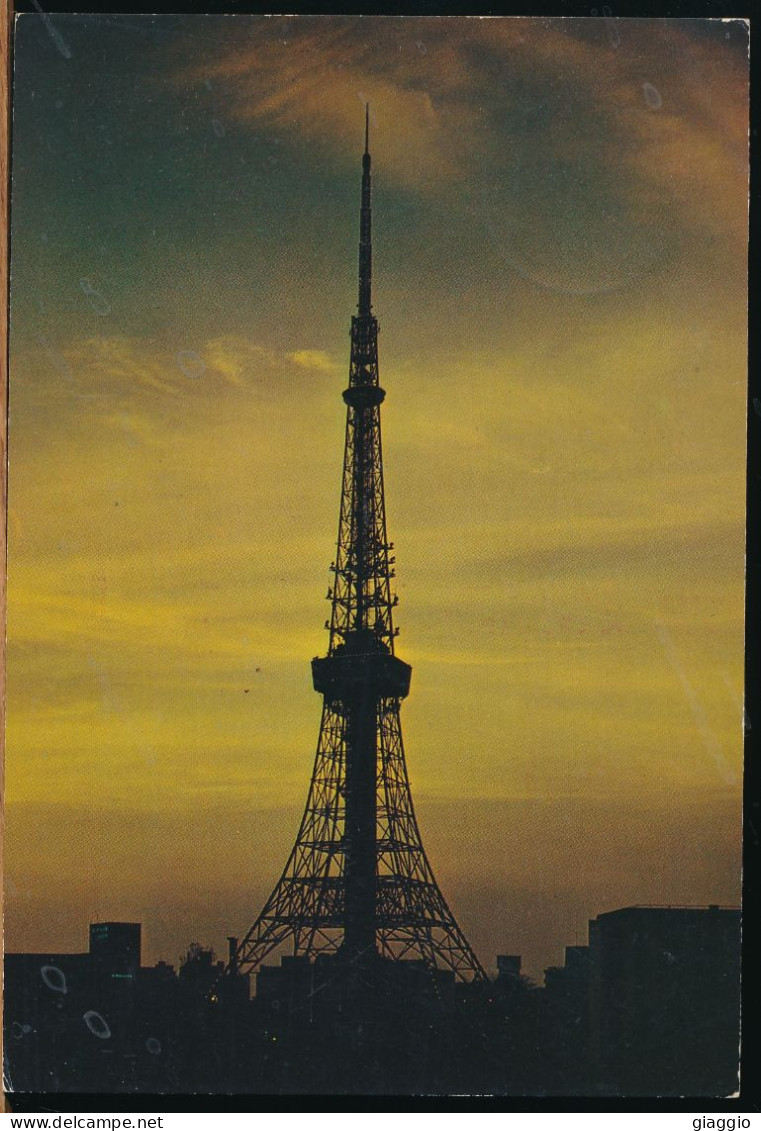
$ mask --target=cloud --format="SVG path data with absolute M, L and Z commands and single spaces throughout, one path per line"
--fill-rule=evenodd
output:
M 262 368 L 273 368 L 278 361 L 271 351 L 244 338 L 233 336 L 227 336 L 207 341 L 200 352 L 201 361 L 214 373 L 220 374 L 232 384 L 240 386 L 258 375 Z M 192 370 L 194 358 L 188 358 L 183 366 L 183 356 L 179 354 L 177 360 L 188 376 L 197 376 Z
M 338 371 L 341 367 L 337 365 L 325 351 L 314 349 L 301 349 L 286 354 L 287 358 L 298 366 L 306 369 L 324 373 L 332 373 Z
M 229 116 L 241 125 L 330 148 L 354 164 L 361 139 L 363 103 L 369 99 L 376 124 L 371 146 L 384 180 L 451 202 L 455 188 L 462 206 L 504 234 L 527 235 L 544 255 L 556 241 L 573 237 L 573 223 L 597 228 L 585 242 L 572 239 L 575 253 L 584 258 L 636 236 L 632 225 L 659 230 L 668 241 L 673 225 L 743 240 L 746 232 L 747 166 L 747 58 L 734 35 L 728 45 L 718 33 L 700 36 L 704 21 L 619 21 L 616 46 L 609 40 L 605 20 L 392 17 L 237 19 L 236 46 L 218 43 L 201 63 L 175 62 L 173 83 L 223 93 Z
M 370 40 L 364 35 L 366 24 L 339 19 L 239 21 L 241 37 L 236 49 L 225 48 L 199 65 L 180 67 L 174 78 L 177 83 L 197 83 L 226 92 L 228 111 L 237 122 L 325 140 L 339 146 L 346 156 L 354 157 L 363 131 L 365 102 L 370 101 L 373 127 L 380 116 L 394 122 L 395 144 L 373 129 L 373 152 L 405 183 L 419 185 L 454 174 L 456 163 L 433 104 L 433 95 L 443 95 L 459 74 L 466 79 L 455 49 L 446 44 L 430 22 L 426 26 L 440 48 L 431 55 L 418 28 L 416 34 L 402 32 L 403 46 L 397 44 L 398 21 L 374 21 Z

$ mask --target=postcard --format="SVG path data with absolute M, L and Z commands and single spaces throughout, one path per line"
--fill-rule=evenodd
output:
M 745 500 L 748 136 L 748 26 L 739 20 L 583 18 L 46 14 L 41 9 L 15 17 L 11 205 L 5 974 L 6 1089 L 10 1094 L 252 1094 L 726 1097 L 738 1090 Z

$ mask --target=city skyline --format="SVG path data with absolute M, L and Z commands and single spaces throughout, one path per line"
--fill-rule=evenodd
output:
M 12 365 L 10 407 L 8 777 L 8 948 L 42 950 L 93 917 L 143 921 L 150 957 L 173 959 L 194 938 L 223 952 L 223 937 L 245 930 L 277 876 L 295 833 L 312 765 L 319 706 L 309 681 L 309 659 L 325 650 L 324 603 L 337 518 L 349 317 L 355 305 L 357 160 L 366 98 L 372 103 L 375 183 L 375 309 L 380 319 L 387 503 L 398 563 L 400 644 L 415 673 L 404 715 L 412 789 L 432 866 L 464 930 L 489 969 L 497 952 L 521 953 L 535 977 L 598 912 L 629 903 L 734 903 L 739 901 L 744 512 L 747 63 L 744 25 L 690 21 L 591 20 L 360 18 L 205 18 L 202 44 L 196 17 L 55 17 L 67 56 L 37 16 L 21 16 L 17 33 L 13 219 Z

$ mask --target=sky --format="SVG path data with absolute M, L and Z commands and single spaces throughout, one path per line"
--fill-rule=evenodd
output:
M 311 686 L 310 659 L 326 650 L 326 593 L 337 528 L 351 313 L 354 309 L 364 105 L 369 99 L 374 201 L 374 309 L 379 318 L 387 515 L 397 560 L 399 654 L 414 670 L 402 715 L 410 779 L 424 843 L 443 893 L 486 967 L 498 952 L 520 954 L 534 978 L 585 937 L 588 918 L 626 904 L 737 904 L 740 892 L 746 373 L 747 38 L 744 24 L 701 20 L 336 17 L 23 16 L 16 23 L 13 153 L 8 613 L 6 948 L 26 951 L 85 949 L 90 920 L 142 921 L 145 961 L 177 960 L 193 939 L 225 953 L 225 936 L 245 934 L 277 879 L 296 835 L 315 752 L 321 705 Z

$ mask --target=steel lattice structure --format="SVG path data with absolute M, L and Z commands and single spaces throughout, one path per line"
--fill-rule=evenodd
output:
M 440 891 L 424 851 L 414 811 L 405 760 L 399 706 L 409 691 L 411 668 L 395 655 L 393 544 L 387 541 L 381 438 L 380 407 L 385 395 L 378 378 L 378 325 L 371 306 L 371 178 L 366 119 L 361 191 L 358 312 L 351 320 L 350 382 L 342 397 L 348 407 L 336 560 L 332 564 L 331 610 L 328 654 L 312 662 L 314 688 L 324 697 L 316 759 L 305 810 L 294 848 L 277 885 L 233 957 L 238 972 L 253 972 L 274 949 L 291 942 L 295 955 L 341 954 L 355 964 L 376 955 L 394 959 L 421 959 L 431 968 L 451 969 L 459 980 L 481 980 L 486 976 Z

